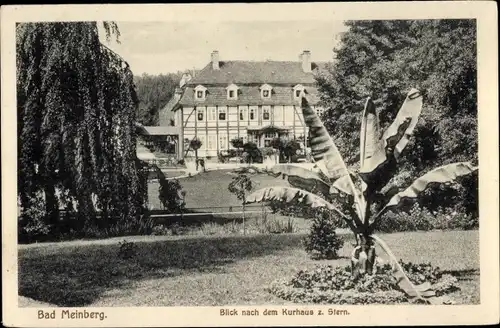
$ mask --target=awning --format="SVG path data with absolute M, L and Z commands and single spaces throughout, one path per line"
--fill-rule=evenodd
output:
M 180 128 L 176 126 L 144 126 L 137 124 L 138 133 L 142 135 L 180 135 Z

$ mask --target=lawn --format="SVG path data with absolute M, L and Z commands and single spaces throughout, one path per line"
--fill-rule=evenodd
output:
M 241 236 L 194 236 L 126 237 L 137 245 L 137 256 L 127 260 L 117 257 L 120 239 L 23 245 L 19 245 L 19 295 L 35 300 L 34 304 L 41 302 L 63 306 L 192 306 L 284 304 L 288 303 L 268 293 L 264 288 L 277 278 L 286 278 L 302 268 L 310 268 L 318 264 L 346 265 L 352 248 L 350 239 L 340 253 L 341 259 L 330 261 L 313 261 L 307 256 L 301 244 L 302 234 L 262 235 Z M 383 236 L 397 256 L 411 262 L 429 262 L 458 276 L 462 290 L 450 295 L 461 304 L 479 304 L 479 231 L 429 232 L 411 232 L 388 234 Z M 27 307 L 31 302 L 23 302 Z
M 216 170 L 198 174 L 194 176 L 179 179 L 184 191 L 186 192 L 185 200 L 187 209 L 197 209 L 197 211 L 211 212 L 220 207 L 226 208 L 226 212 L 230 207 L 241 208 L 241 201 L 233 194 L 228 191 L 228 186 L 234 176 L 230 174 L 230 170 Z M 272 186 L 289 186 L 286 180 L 277 179 L 267 175 L 261 174 L 251 177 L 256 189 Z M 149 182 L 149 202 L 157 209 L 161 207 L 158 197 L 158 182 Z M 167 177 L 172 176 L 167 173 Z

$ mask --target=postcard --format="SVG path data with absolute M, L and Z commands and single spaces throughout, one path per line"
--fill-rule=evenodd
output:
M 47 5 L 1 7 L 2 143 L 2 212 L 3 324 L 10 327 L 130 327 L 253 326 L 456 325 L 499 323 L 498 46 L 496 3 L 488 1 L 415 2 Z

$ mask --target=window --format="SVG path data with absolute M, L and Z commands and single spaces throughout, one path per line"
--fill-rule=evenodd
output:
M 248 138 L 248 142 L 251 142 L 257 144 L 258 147 L 259 145 L 259 137 L 258 139 L 257 135 L 252 133 L 253 134 L 249 134 L 247 140 Z
M 235 84 L 231 84 L 226 88 L 227 90 L 227 98 L 230 99 L 237 99 L 238 93 L 238 88 Z
M 269 99 L 271 97 L 272 87 L 270 85 L 266 84 L 265 84 L 260 87 L 261 91 L 261 97 L 265 99 Z
M 198 109 L 197 113 L 197 117 L 198 121 L 203 121 L 204 119 L 204 113 L 203 109 Z
M 295 98 L 298 99 L 301 97 L 301 93 L 304 92 L 305 92 L 305 90 L 304 86 L 303 86 L 299 84 L 297 85 L 292 89 L 294 90 L 293 93 Z
M 249 114 L 250 112 L 250 120 L 253 120 L 251 121 L 255 120 L 255 109 L 251 108 Z
M 263 120 L 269 120 L 270 118 L 270 109 L 268 108 L 263 108 Z
M 227 149 L 227 136 L 225 135 L 220 135 L 219 138 L 219 149 Z
M 323 109 L 325 108 L 317 107 L 316 106 L 315 112 L 316 110 L 316 114 L 320 117 L 321 117 L 325 110 Z
M 208 110 L 208 120 L 211 121 L 216 121 L 216 108 L 214 107 L 209 107 Z
M 194 89 L 195 93 L 195 98 L 198 100 L 204 100 L 206 96 L 206 90 L 208 90 L 204 87 L 205 86 L 199 85 Z
M 239 111 L 239 120 L 242 121 L 246 120 L 246 114 L 245 116 L 246 112 L 245 109 L 241 108 Z
M 205 135 L 201 135 L 199 136 L 198 137 L 199 141 L 200 139 L 201 145 L 200 150 L 205 150 L 207 146 L 205 141 L 206 141 Z
M 226 120 L 226 109 L 222 107 L 223 108 L 219 108 L 219 115 L 218 113 L 219 120 Z
M 209 150 L 215 149 L 215 145 L 216 137 L 215 135 L 209 135 L 208 138 L 207 145 L 207 149 L 211 149 Z
M 266 147 L 270 147 L 271 145 L 271 141 L 278 136 L 274 132 L 270 133 L 266 132 L 264 135 L 264 146 Z

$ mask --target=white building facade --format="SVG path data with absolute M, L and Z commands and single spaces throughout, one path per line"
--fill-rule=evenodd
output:
M 241 137 L 245 142 L 254 142 L 259 147 L 268 147 L 272 139 L 277 137 L 294 138 L 305 144 L 308 133 L 300 108 L 300 94 L 304 90 L 319 115 L 324 109 L 316 105 L 319 100 L 314 75 L 320 68 L 320 64 L 312 63 L 310 51 L 304 51 L 296 62 L 267 61 L 263 62 L 241 61 L 220 61 L 218 51 L 211 53 L 211 62 L 192 78 L 183 79 L 175 97 L 178 101 L 170 110 L 174 111 L 175 126 L 179 127 L 180 133 L 179 139 L 187 141 L 197 138 L 203 143 L 197 154 L 201 157 L 216 157 L 222 151 L 232 148 L 230 140 Z M 179 147 L 179 158 L 193 156 L 194 152 L 185 149 L 188 142 Z

